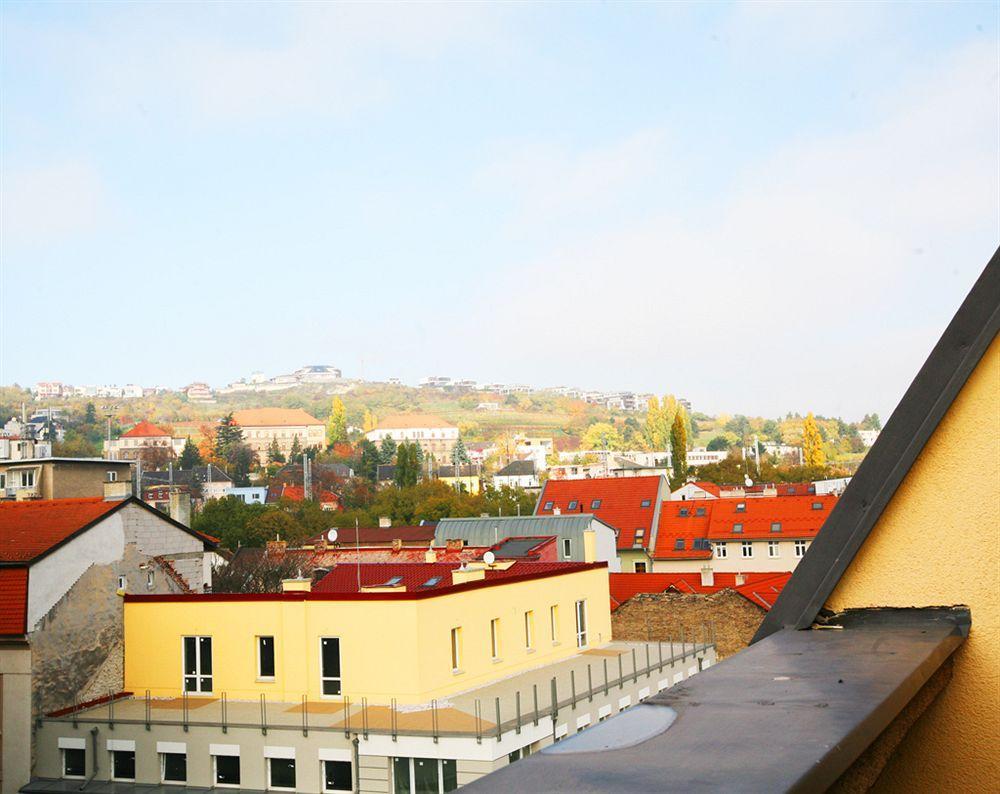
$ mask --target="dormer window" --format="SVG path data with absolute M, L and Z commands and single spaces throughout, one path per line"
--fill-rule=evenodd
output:
M 743 523 L 734 523 L 732 528 L 732 532 L 738 534 L 743 532 Z
M 736 512 L 745 512 L 746 510 L 746 503 L 744 502 L 738 502 L 736 505 Z
M 679 517 L 688 517 L 689 515 L 689 510 L 686 508 L 681 508 L 679 512 Z
M 679 538 L 675 540 L 675 550 L 684 550 L 685 543 L 683 538 Z
M 770 532 L 775 533 L 781 532 L 782 528 L 782 524 L 779 522 L 771 522 Z
M 813 510 L 822 510 L 823 508 L 823 503 L 821 502 L 813 502 L 811 506 L 812 511 Z
M 578 500 L 572 500 L 567 504 L 567 509 L 570 511 L 577 509 L 579 503 Z
M 696 516 L 702 517 L 701 516 L 706 516 L 706 508 L 702 507 L 700 507 L 696 509 Z
M 542 508 L 544 512 L 545 511 L 551 510 L 553 507 L 553 501 L 549 500 L 551 501 L 546 501 Z
M 651 506 L 651 500 L 649 499 L 643 499 L 641 503 L 641 508 L 646 508 Z
M 601 505 L 601 499 L 594 499 L 591 503 L 591 509 L 594 510 L 599 509 Z

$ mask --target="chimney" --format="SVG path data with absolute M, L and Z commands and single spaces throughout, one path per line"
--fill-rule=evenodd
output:
M 393 553 L 401 551 L 402 547 L 403 547 L 403 543 L 402 539 L 398 538 L 393 538 L 391 546 Z
M 554 507 L 553 511 L 553 515 L 560 515 L 562 510 L 558 507 Z
M 425 553 L 425 563 L 433 563 L 437 562 L 437 555 L 432 543 Z
M 596 561 L 596 533 L 593 529 L 584 530 L 583 537 L 584 561 L 587 563 L 592 563 Z
M 454 585 L 485 579 L 485 567 L 470 567 L 464 564 L 459 568 L 451 571 L 452 583 Z
M 276 538 L 275 540 L 268 540 L 266 543 L 266 552 L 267 556 L 283 557 L 287 549 L 287 541 Z
M 380 516 L 379 519 L 379 528 L 387 528 L 391 527 L 392 523 L 390 518 L 386 516 Z
M 191 500 L 190 493 L 176 488 L 170 490 L 169 499 L 169 514 L 172 519 L 190 528 L 191 520 Z
M 701 568 L 701 587 L 714 587 L 714 573 L 712 567 L 707 565 Z M 736 577 L 739 578 L 740 574 Z
M 315 552 L 325 552 L 327 549 L 327 541 L 324 536 L 314 541 L 313 548 Z
M 746 584 L 746 579 L 744 573 L 735 573 L 735 586 L 741 586 Z
M 295 578 L 293 579 L 286 579 L 282 580 L 282 592 L 311 592 L 311 587 L 312 583 L 311 579 L 301 578 Z M 269 547 L 271 542 L 268 543 Z
M 460 539 L 447 539 L 445 547 L 446 551 L 451 552 L 457 552 L 461 551 L 464 547 L 464 540 Z

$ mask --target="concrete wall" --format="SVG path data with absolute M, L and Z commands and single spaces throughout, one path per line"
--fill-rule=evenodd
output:
M 104 462 L 100 464 L 63 462 L 44 465 L 42 479 L 42 498 L 47 499 L 98 497 L 104 497 L 104 485 L 109 471 L 117 471 L 119 482 L 131 479 L 131 465 L 123 462 Z
M 699 572 L 707 563 L 716 572 L 741 572 L 745 573 L 758 572 L 772 572 L 777 573 L 793 571 L 802 558 L 795 555 L 795 540 L 789 539 L 766 538 L 768 539 L 751 539 L 754 556 L 747 558 L 742 556 L 741 540 L 722 541 L 726 544 L 726 556 L 721 558 L 715 553 L 710 559 L 682 560 L 663 559 L 653 561 L 651 571 L 659 573 Z M 769 556 L 769 541 L 778 541 L 778 557 Z M 806 540 L 806 551 L 812 541 Z
M 648 642 L 673 640 L 679 642 L 682 629 L 687 640 L 700 639 L 705 635 L 705 625 L 714 624 L 719 659 L 730 656 L 748 645 L 764 617 L 764 612 L 734 591 L 724 590 L 714 594 L 702 595 L 674 593 L 640 594 L 632 598 L 612 613 L 612 631 L 615 640 Z
M 891 758 L 875 788 L 882 791 L 993 791 L 1000 779 L 1000 759 L 995 740 L 1000 734 L 1000 508 L 1000 340 L 996 338 L 925 447 L 828 601 L 828 608 L 945 606 L 963 604 L 971 608 L 972 626 L 969 638 L 954 655 L 954 678 L 918 720 Z
M 21 641 L 0 642 L 0 794 L 13 794 L 28 781 L 30 773 L 31 717 L 31 701 L 30 650 L 27 644 Z

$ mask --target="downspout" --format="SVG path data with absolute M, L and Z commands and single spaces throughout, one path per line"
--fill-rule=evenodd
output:
M 78 790 L 82 791 L 92 782 L 98 773 L 99 759 L 98 743 L 97 741 L 98 729 L 95 725 L 90 731 L 91 736 L 93 743 L 93 756 L 92 773 L 88 779 L 80 786 Z
M 352 741 L 353 749 L 354 787 L 353 788 L 354 794 L 360 794 L 360 773 L 359 760 L 360 756 L 359 749 L 359 739 L 356 734 Z

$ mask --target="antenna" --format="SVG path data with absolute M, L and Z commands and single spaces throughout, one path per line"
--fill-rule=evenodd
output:
M 483 561 L 488 565 L 492 566 L 495 562 L 496 558 L 495 554 L 491 551 L 486 551 L 483 556 Z
M 357 567 L 357 581 L 358 591 L 361 591 L 360 559 L 359 525 L 359 524 L 357 516 L 355 521 L 356 527 L 356 545 Z

